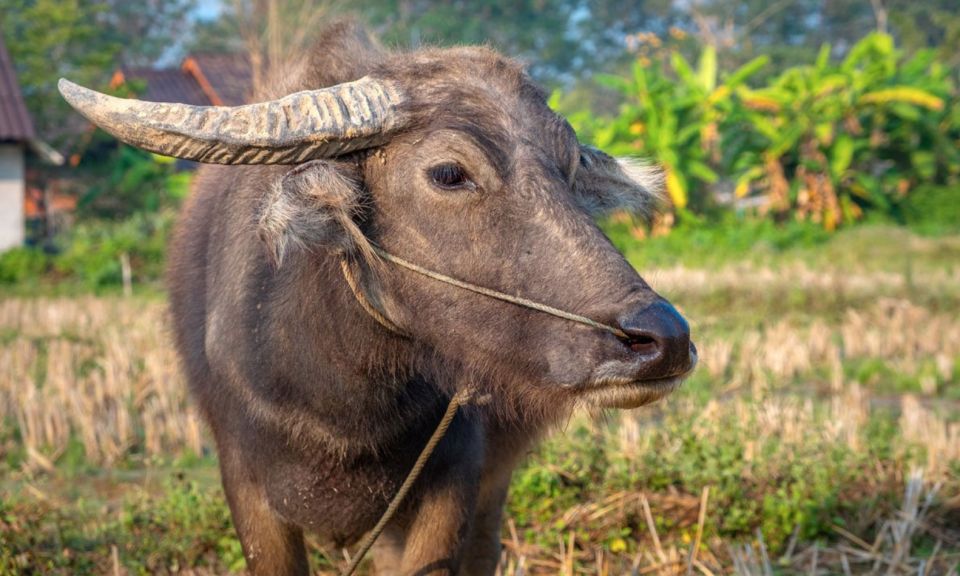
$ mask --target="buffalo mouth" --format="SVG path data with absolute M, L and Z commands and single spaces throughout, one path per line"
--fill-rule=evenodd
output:
M 578 400 L 589 407 L 626 409 L 635 408 L 655 402 L 667 396 L 677 389 L 694 370 L 698 362 L 698 354 L 695 346 L 690 342 L 688 360 L 685 366 L 678 367 L 663 375 L 645 375 L 642 362 L 618 361 L 611 361 L 601 364 L 594 369 L 590 379 L 577 393 Z

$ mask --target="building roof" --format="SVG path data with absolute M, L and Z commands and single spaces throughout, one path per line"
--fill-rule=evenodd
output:
M 167 69 L 133 68 L 121 67 L 119 75 L 115 74 L 112 84 L 116 85 L 129 81 L 143 82 L 145 86 L 142 93 L 136 94 L 139 99 L 155 102 L 168 102 L 183 103 L 193 105 L 210 105 L 209 98 L 194 79 L 177 68 Z
M 196 54 L 186 58 L 181 66 L 183 70 L 194 75 L 202 85 L 206 83 L 209 87 L 204 87 L 216 105 L 234 106 L 248 103 L 252 94 L 252 72 L 248 57 L 242 54 Z
M 128 81 L 140 81 L 146 84 L 144 91 L 136 96 L 144 100 L 158 102 L 175 102 L 196 105 L 218 105 L 234 106 L 248 103 L 252 90 L 252 75 L 248 58 L 240 54 L 198 54 L 187 56 L 179 67 L 162 69 L 121 67 L 114 75 L 110 85 L 114 88 Z
M 17 80 L 11 59 L 6 49 L 2 36 L 0 36 L 0 141 L 26 141 L 35 139 L 36 135 L 33 124 L 25 106 L 20 86 Z

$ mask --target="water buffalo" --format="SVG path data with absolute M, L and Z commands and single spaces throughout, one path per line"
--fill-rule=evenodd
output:
M 577 406 L 631 408 L 657 400 L 672 391 L 697 362 L 686 321 L 645 283 L 594 223 L 594 216 L 613 209 L 648 211 L 659 176 L 654 169 L 627 171 L 609 155 L 579 144 L 571 126 L 547 106 L 544 94 L 516 63 L 485 47 L 464 47 L 393 53 L 378 47 L 356 25 L 334 25 L 303 64 L 280 79 L 273 100 L 235 108 L 204 108 L 116 99 L 61 81 L 61 93 L 85 116 L 123 141 L 161 154 L 227 166 L 202 167 L 170 250 L 169 289 L 176 342 L 189 384 L 217 443 L 224 488 L 249 568 L 255 574 L 307 574 L 304 529 L 342 546 L 358 540 L 381 516 L 456 390 L 475 390 L 474 401 L 458 413 L 415 487 L 374 548 L 376 568 L 385 574 L 493 574 L 498 558 L 501 515 L 512 470 L 542 432 Z M 540 302 L 616 328 L 615 333 L 435 281 L 380 258 L 378 250 L 473 284 Z

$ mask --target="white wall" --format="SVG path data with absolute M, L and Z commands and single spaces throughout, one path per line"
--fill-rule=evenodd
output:
M 22 245 L 24 240 L 24 178 L 23 147 L 17 144 L 0 144 L 0 251 Z

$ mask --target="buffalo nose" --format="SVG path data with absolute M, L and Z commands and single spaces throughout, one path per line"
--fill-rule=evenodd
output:
M 689 370 L 692 363 L 689 325 L 671 304 L 661 299 L 652 304 L 629 311 L 618 319 L 620 327 L 627 337 L 624 342 L 633 352 L 642 356 L 644 364 L 644 376 L 650 378 L 660 378 L 680 375 Z

